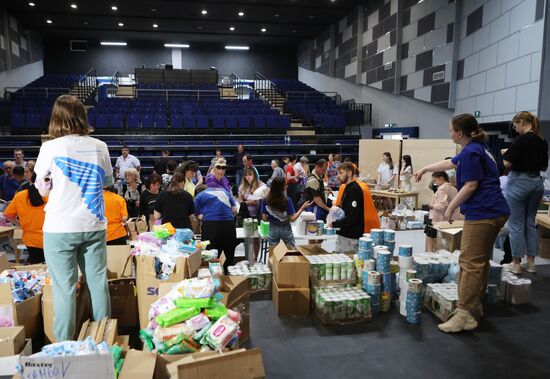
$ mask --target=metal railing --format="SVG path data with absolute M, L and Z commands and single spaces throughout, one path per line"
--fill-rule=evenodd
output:
M 281 93 L 277 85 L 264 75 L 259 72 L 255 72 L 254 77 L 254 87 L 255 91 L 267 101 L 272 101 L 278 97 L 282 97 Z
M 237 96 L 237 99 L 244 99 L 244 94 L 246 90 L 246 87 L 245 82 L 240 79 L 235 73 L 231 73 L 229 76 L 229 84 L 234 90 Z
M 316 100 L 328 98 L 335 101 L 338 106 L 341 102 L 341 98 L 337 92 L 330 92 L 308 91 L 287 91 L 285 96 L 287 100 Z
M 135 98 L 144 97 L 153 97 L 164 98 L 167 102 L 171 99 L 180 98 L 188 100 L 196 100 L 198 101 L 202 99 L 234 99 L 234 96 L 227 96 L 223 94 L 218 90 L 204 90 L 182 89 L 157 89 L 135 88 L 134 95 Z
M 97 74 L 95 68 L 91 68 L 87 73 L 81 76 L 77 85 L 76 84 L 77 96 L 81 101 L 86 102 L 90 96 L 90 95 L 94 94 L 97 87 Z
M 355 126 L 367 124 L 371 124 L 372 116 L 372 104 L 368 103 L 357 103 L 352 99 L 343 101 L 341 105 L 346 107 L 346 111 L 350 114 L 354 113 L 361 116 L 358 118 L 354 115 L 348 115 L 348 122 L 353 126 Z
M 51 95 L 56 97 L 62 94 L 70 93 L 71 87 L 5 87 L 5 99 L 9 102 L 11 102 L 15 96 L 24 98 L 28 97 L 39 98 L 49 98 Z

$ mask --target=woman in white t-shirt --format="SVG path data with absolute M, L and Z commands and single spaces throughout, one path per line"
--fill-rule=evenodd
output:
M 394 164 L 390 152 L 386 152 L 382 154 L 383 161 L 378 167 L 378 177 L 377 184 L 388 184 L 391 188 L 394 184 L 395 177 L 398 173 L 398 168 Z
M 55 139 L 42 143 L 35 167 L 36 179 L 35 184 L 42 196 L 49 196 L 48 204 L 45 208 L 45 221 L 43 226 L 44 248 L 45 258 L 52 281 L 54 310 L 54 335 L 58 341 L 71 340 L 75 338 L 75 328 L 76 292 L 79 266 L 90 291 L 93 319 L 100 320 L 110 316 L 110 301 L 107 280 L 106 234 L 107 221 L 105 216 L 103 188 L 113 185 L 113 174 L 107 144 L 89 136 L 91 128 L 88 124 L 85 108 L 77 98 L 67 95 L 62 95 L 55 101 L 49 126 L 49 135 Z
M 399 180 L 400 188 L 407 192 L 411 192 L 412 188 L 411 180 L 410 180 L 413 172 L 412 165 L 412 160 L 410 155 L 402 155 L 401 168 Z M 404 198 L 403 202 L 409 209 L 413 209 L 413 199 L 410 197 Z

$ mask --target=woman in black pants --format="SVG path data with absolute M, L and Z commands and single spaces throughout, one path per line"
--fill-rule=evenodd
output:
M 202 235 L 201 240 L 210 242 L 209 248 L 218 250 L 219 254 L 223 251 L 225 255 L 226 260 L 224 264 L 224 269 L 233 264 L 236 242 L 236 228 L 234 218 L 237 213 L 237 208 L 235 200 L 227 190 L 221 187 L 212 186 L 207 188 L 201 185 L 196 188 L 195 207 L 195 214 L 198 219 L 202 221 Z M 220 183 L 228 166 L 223 162 L 219 161 L 213 167 L 212 171 Z

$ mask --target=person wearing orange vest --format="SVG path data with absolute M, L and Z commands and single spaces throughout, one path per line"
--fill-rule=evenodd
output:
M 22 240 L 26 247 L 29 254 L 28 261 L 31 265 L 45 262 L 43 247 L 43 234 L 42 230 L 45 218 L 45 213 L 44 209 L 47 202 L 47 198 L 43 198 L 32 183 L 27 189 L 17 192 L 12 200 L 4 212 L 4 216 L 11 220 L 15 220 L 17 216 L 23 232 Z
M 380 221 L 371 195 L 369 186 L 357 179 L 359 176 L 359 171 L 356 165 L 352 163 L 354 170 L 354 180 L 358 183 L 361 188 L 363 192 L 364 200 L 364 210 L 363 208 L 364 216 L 364 233 L 370 233 L 370 230 L 373 229 L 380 228 Z M 339 189 L 337 198 L 333 205 L 340 206 L 342 199 L 343 194 L 347 184 L 342 184 Z
M 105 208 L 105 216 L 107 220 L 107 235 L 106 237 L 107 245 L 127 245 L 126 239 L 127 233 L 124 223 L 125 224 L 128 218 L 128 213 L 125 199 L 121 196 L 113 192 L 110 188 L 103 189 L 103 193 Z

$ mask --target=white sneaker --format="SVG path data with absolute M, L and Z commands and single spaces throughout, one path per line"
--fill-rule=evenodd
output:
M 514 262 L 510 262 L 512 263 L 503 264 L 503 268 L 504 268 L 513 273 L 517 275 L 522 273 L 522 272 L 520 264 Z
M 520 265 L 521 269 L 530 273 L 536 273 L 537 270 L 536 269 L 534 262 L 532 263 L 526 262 L 522 262 Z
M 478 327 L 478 323 L 469 311 L 463 309 L 459 309 L 453 317 L 446 322 L 438 325 L 439 330 L 448 333 L 455 333 L 463 331 L 469 331 Z

